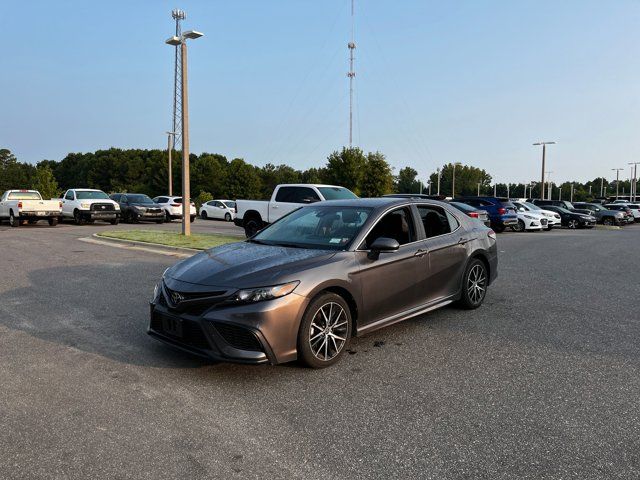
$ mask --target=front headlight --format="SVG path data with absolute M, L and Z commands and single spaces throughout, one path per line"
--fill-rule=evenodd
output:
M 295 281 L 284 284 L 273 286 L 261 287 L 249 289 L 244 289 L 237 292 L 234 298 L 235 301 L 239 303 L 251 303 L 273 299 L 285 296 L 293 292 L 300 282 L 299 281 Z
M 115 211 L 116 210 L 120 210 L 120 208 L 119 204 L 115 203 L 117 204 L 114 204 Z
M 528 215 L 524 215 L 524 217 L 530 220 L 535 220 L 536 218 L 532 216 Z
M 134 209 L 139 212 L 142 213 L 146 212 L 147 208 L 146 207 L 136 206 L 135 205 Z
M 88 209 L 90 208 L 90 204 L 88 203 L 81 203 L 80 206 L 81 209 Z

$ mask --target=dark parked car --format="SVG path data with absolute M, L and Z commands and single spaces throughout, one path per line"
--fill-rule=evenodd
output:
M 487 288 L 497 276 L 497 253 L 495 233 L 447 204 L 437 201 L 390 198 L 372 198 L 328 201 L 301 207 L 263 229 L 248 240 L 214 248 L 191 257 L 166 270 L 156 288 L 151 303 L 149 335 L 187 351 L 210 358 L 256 364 L 285 362 L 297 359 L 311 367 L 326 367 L 337 361 L 347 348 L 351 337 L 361 335 L 455 302 L 468 309 L 478 308 L 484 300 Z
M 459 202 L 452 201 L 448 203 L 471 218 L 475 218 L 479 220 L 484 223 L 487 227 L 491 227 L 491 221 L 487 212 L 483 210 L 477 209 L 467 204 Z
M 573 210 L 569 210 L 565 208 L 553 205 L 544 205 L 544 209 L 556 212 L 560 215 L 562 226 L 572 229 L 583 228 L 593 228 L 596 224 L 596 217 Z
M 456 197 L 455 201 L 470 205 L 478 209 L 486 211 L 490 218 L 492 229 L 499 233 L 503 232 L 508 227 L 517 226 L 518 220 L 516 209 L 514 205 L 506 198 L 490 197 Z
M 603 206 L 606 208 L 612 210 L 621 212 L 625 215 L 625 219 L 626 223 L 634 223 L 634 218 L 632 210 L 626 205 L 622 204 L 618 204 L 612 203 L 614 204 L 607 204 Z
M 144 194 L 126 193 L 118 193 L 110 195 L 110 198 L 115 201 L 120 205 L 122 220 L 127 223 L 136 223 L 140 221 L 152 221 L 158 223 L 163 223 L 165 215 L 163 210 L 160 205 L 156 204 L 151 198 Z
M 627 223 L 624 213 L 614 210 L 609 209 L 601 204 L 582 202 L 575 202 L 574 206 L 582 210 L 589 210 L 592 215 L 596 217 L 598 223 L 611 226 L 620 226 Z
M 587 209 L 580 209 L 575 207 L 571 202 L 562 200 L 547 200 L 533 199 L 529 201 L 538 206 L 542 207 L 546 209 L 547 206 L 555 206 L 563 208 L 570 211 L 574 211 L 580 213 L 591 215 L 591 211 Z

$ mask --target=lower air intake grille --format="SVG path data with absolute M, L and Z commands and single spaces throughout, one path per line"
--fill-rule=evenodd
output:
M 235 325 L 219 323 L 215 323 L 215 328 L 228 344 L 237 349 L 263 352 L 263 349 L 260 343 L 254 334 L 250 331 L 244 328 Z

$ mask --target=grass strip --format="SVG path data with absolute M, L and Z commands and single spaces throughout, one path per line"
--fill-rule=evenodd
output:
M 99 237 L 103 237 L 142 242 L 159 245 L 175 247 L 181 247 L 202 250 L 234 242 L 243 241 L 238 237 L 213 234 L 193 234 L 187 237 L 179 233 L 162 231 L 134 230 L 119 230 L 117 231 L 109 231 L 97 233 Z

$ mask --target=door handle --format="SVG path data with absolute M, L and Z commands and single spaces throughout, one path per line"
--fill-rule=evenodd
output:
M 428 254 L 428 250 L 424 249 L 418 249 L 414 254 L 415 257 L 421 257 L 427 254 Z
M 276 205 L 272 205 L 272 207 L 270 208 L 276 209 L 279 207 Z

